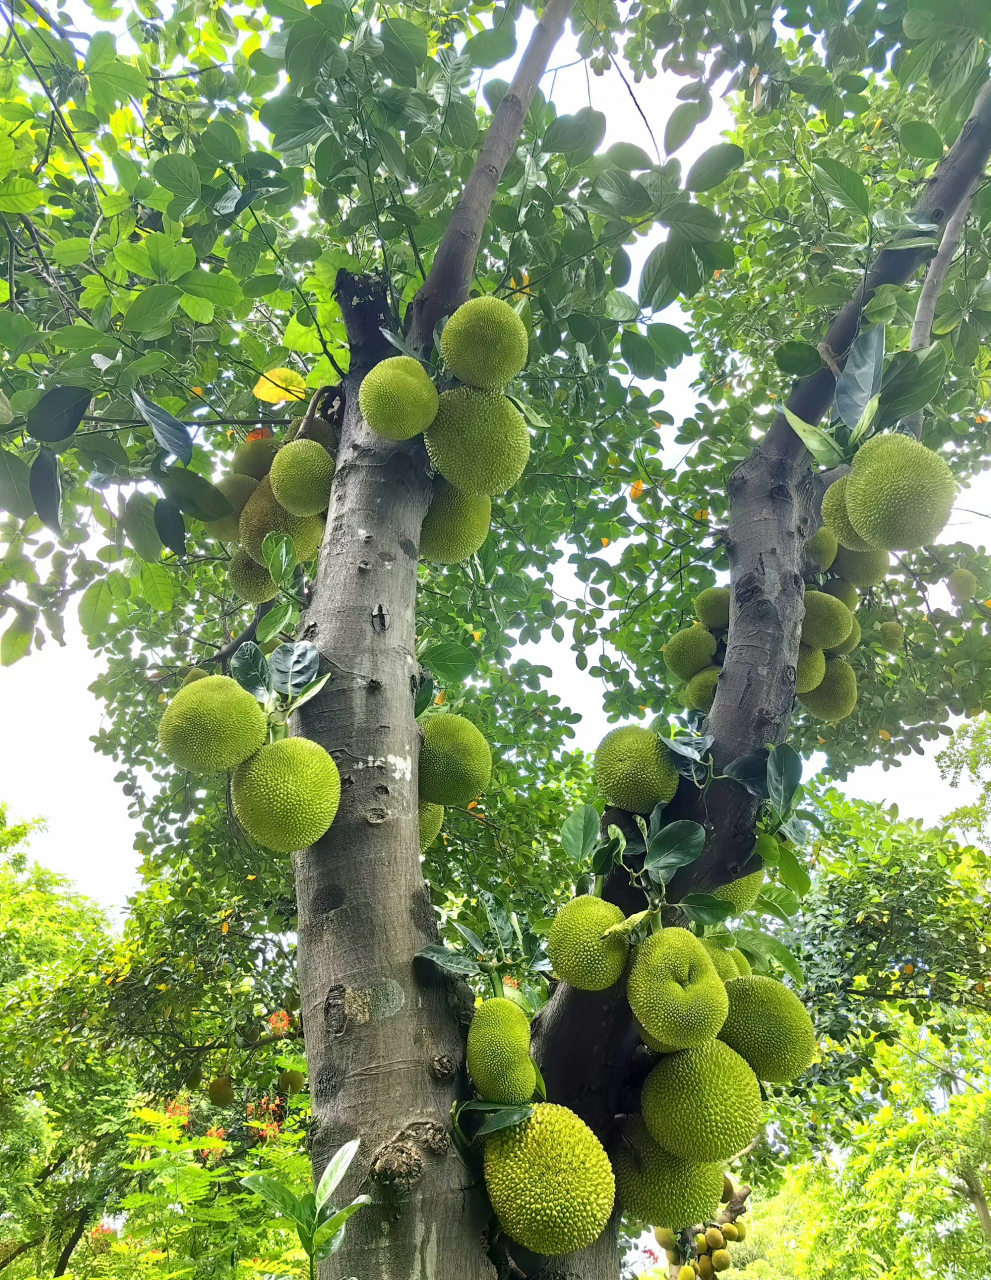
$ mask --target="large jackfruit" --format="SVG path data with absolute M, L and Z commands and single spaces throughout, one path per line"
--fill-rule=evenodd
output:
M 716 652 L 717 644 L 716 639 L 705 626 L 695 625 L 671 635 L 661 650 L 669 670 L 679 679 L 687 681 L 704 668 L 710 665 Z
M 628 1214 L 650 1225 L 667 1225 L 677 1230 L 709 1220 L 718 1210 L 723 1184 L 722 1164 L 684 1160 L 669 1153 L 653 1140 L 641 1116 L 630 1116 L 625 1123 L 613 1151 L 617 1198 Z
M 232 473 L 218 481 L 216 487 L 221 491 L 233 508 L 230 514 L 217 520 L 204 523 L 204 529 L 211 536 L 223 542 L 231 543 L 238 541 L 240 514 L 259 483 L 254 477 L 237 473 Z
M 685 688 L 683 697 L 684 703 L 687 709 L 699 712 L 707 712 L 711 709 L 716 693 L 717 684 L 722 671 L 718 665 L 704 668 L 689 680 Z
M 959 568 L 952 571 L 946 580 L 946 584 L 953 601 L 959 605 L 973 599 L 977 593 L 978 587 L 978 581 L 973 572 L 964 568 Z
M 424 739 L 419 758 L 419 800 L 441 805 L 463 808 L 485 791 L 490 780 L 492 763 L 491 750 L 483 735 L 470 720 L 456 714 L 439 714 L 428 717 L 424 725 Z
M 846 494 L 849 479 L 849 475 L 845 475 L 829 486 L 822 499 L 821 511 L 824 524 L 835 536 L 839 545 L 855 550 L 868 550 L 870 545 L 861 538 L 852 525 L 847 511 Z
M 243 551 L 239 549 L 232 558 L 228 566 L 228 583 L 234 594 L 244 601 L 257 604 L 273 600 L 278 594 L 279 588 L 264 565 L 259 564 Z
M 444 564 L 461 563 L 480 549 L 488 534 L 491 521 L 491 498 L 487 495 L 474 495 L 463 493 L 441 477 L 435 486 L 433 497 L 421 528 L 420 553 L 422 559 Z
M 890 433 L 874 437 L 862 445 L 855 456 L 845 495 L 847 514 L 857 534 L 872 547 L 889 551 L 914 549 L 933 542 L 947 523 L 957 492 L 957 486 L 947 462 L 912 436 Z
M 267 734 L 267 720 L 256 699 L 229 676 L 214 675 L 205 677 L 183 687 L 177 692 L 163 715 L 159 728 L 159 744 L 173 764 L 196 773 L 221 773 L 235 768 L 260 748 Z
M 873 548 L 863 551 L 855 551 L 842 547 L 838 552 L 833 565 L 833 572 L 840 578 L 863 590 L 879 585 L 886 578 L 889 568 L 889 556 L 887 551 Z
M 831 657 L 827 659 L 824 678 L 817 688 L 801 696 L 799 700 L 804 708 L 815 718 L 830 723 L 835 723 L 849 716 L 856 707 L 858 694 L 856 674 L 844 657 Z
M 806 555 L 823 571 L 828 570 L 835 560 L 839 546 L 837 537 L 831 529 L 824 525 L 809 540 L 806 545 Z
M 642 1117 L 653 1139 L 668 1152 L 685 1160 L 711 1162 L 728 1159 L 748 1145 L 759 1129 L 764 1115 L 758 1078 L 741 1056 L 720 1040 L 712 1040 L 696 1047 L 664 1056 L 648 1075 L 643 1087 L 641 1102 Z
M 436 804 L 420 801 L 418 808 L 419 840 L 420 852 L 424 853 L 433 845 L 442 828 L 444 819 L 444 806 Z
M 334 457 L 315 440 L 305 438 L 290 442 L 281 448 L 273 461 L 269 476 L 273 496 L 287 512 L 298 517 L 315 516 L 327 510 L 335 467 Z
M 801 640 L 808 648 L 824 650 L 841 643 L 848 637 L 852 628 L 852 614 L 844 604 L 831 595 L 808 589 L 805 593 L 805 614 L 802 625 Z
M 810 648 L 806 645 L 800 643 L 796 674 L 796 693 L 801 694 L 811 691 L 820 684 L 825 674 L 825 655 L 822 650 Z
M 840 645 L 833 646 L 826 654 L 833 656 L 843 656 L 852 652 L 860 645 L 862 637 L 861 625 L 857 616 L 853 614 L 853 626 L 849 635 Z M 823 679 L 826 674 L 823 670 Z
M 489 296 L 469 300 L 457 309 L 444 327 L 441 337 L 441 350 L 446 365 L 458 380 L 470 386 L 489 390 L 503 387 L 519 374 L 526 363 L 528 354 L 528 339 L 525 326 L 516 311 L 506 302 Z
M 271 438 L 260 438 L 242 443 L 235 451 L 231 463 L 231 471 L 237 474 L 246 475 L 260 481 L 267 476 L 279 446 L 278 442 Z
M 530 1026 L 526 1013 L 509 999 L 498 997 L 483 1002 L 474 1012 L 467 1039 L 467 1066 L 473 1082 L 483 1099 L 504 1104 L 523 1104 L 532 1097 L 536 1084 L 536 1075 L 530 1056 Z
M 529 433 L 525 421 L 517 408 L 507 397 L 499 393 L 460 387 L 442 394 L 436 417 L 424 436 L 427 450 L 434 467 L 456 488 L 470 495 L 497 495 L 505 492 L 513 486 L 523 473 L 530 454 Z
M 617 906 L 597 897 L 582 895 L 565 904 L 558 912 L 548 934 L 548 952 L 556 974 L 576 988 L 591 991 L 604 990 L 618 981 L 625 969 L 629 950 L 628 935 L 616 933 L 603 938 L 605 930 L 624 921 L 624 912 Z
M 330 827 L 338 810 L 341 789 L 339 772 L 331 756 L 318 744 L 306 738 L 286 738 L 265 745 L 233 773 L 232 794 L 235 813 L 240 823 L 260 844 L 278 853 L 292 853 L 314 844 Z
M 822 590 L 825 594 L 830 595 L 843 602 L 852 613 L 858 606 L 860 597 L 856 588 L 850 583 L 840 578 L 831 578 L 823 585 Z
M 740 976 L 740 971 L 730 950 L 719 946 L 717 942 L 709 938 L 702 938 L 701 942 L 723 982 L 731 981 Z
M 318 516 L 302 517 L 291 515 L 275 498 L 267 475 L 246 503 L 239 521 L 239 536 L 244 551 L 259 564 L 265 563 L 262 545 L 268 533 L 273 532 L 289 536 L 294 544 L 297 561 L 301 563 L 311 560 L 316 554 L 322 541 L 324 523 Z
M 595 781 L 610 804 L 630 812 L 649 814 L 661 802 L 667 803 L 673 798 L 678 786 L 679 776 L 663 739 L 648 729 L 637 726 L 628 726 L 611 730 L 597 747 L 594 764 Z
M 635 1018 L 654 1040 L 675 1049 L 689 1048 L 712 1038 L 722 1025 L 728 1009 L 726 988 L 700 940 L 687 930 L 680 928 L 666 928 L 649 936 L 635 949 L 627 983 L 628 1000 Z
M 712 895 L 723 901 L 732 902 L 735 916 L 742 915 L 753 907 L 761 891 L 764 881 L 764 871 L 760 870 L 712 889 Z
M 423 365 L 412 356 L 399 355 L 382 361 L 366 374 L 359 389 L 359 403 L 362 415 L 370 428 L 378 434 L 397 441 L 405 441 L 422 433 L 430 426 L 437 414 L 439 399 L 437 389 Z
M 711 587 L 703 590 L 694 600 L 695 615 L 705 627 L 714 630 L 725 630 L 729 624 L 730 600 L 730 587 Z
M 718 1037 L 748 1063 L 760 1080 L 777 1083 L 787 1082 L 802 1074 L 811 1065 L 815 1052 L 815 1031 L 808 1012 L 792 991 L 774 979 L 755 975 L 740 978 L 728 985 L 729 1011 Z

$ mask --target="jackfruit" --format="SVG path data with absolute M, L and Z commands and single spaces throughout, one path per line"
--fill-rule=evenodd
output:
M 815 1032 L 808 1012 L 792 991 L 774 979 L 756 975 L 736 980 L 728 986 L 729 1012 L 718 1037 L 747 1062 L 761 1081 L 783 1083 L 798 1077 L 811 1065 L 815 1051 Z
M 904 628 L 897 621 L 888 621 L 881 624 L 878 629 L 878 643 L 889 652 L 895 652 L 903 648 L 904 638 Z
M 624 914 L 619 907 L 600 898 L 584 895 L 572 899 L 558 911 L 548 936 L 548 952 L 557 976 L 580 990 L 595 991 L 604 990 L 617 982 L 625 970 L 629 949 L 628 935 L 619 933 L 601 937 L 605 930 L 624 921 Z
M 825 594 L 832 596 L 841 601 L 851 612 L 855 610 L 859 603 L 859 593 L 852 584 L 840 578 L 832 578 L 823 585 L 822 590 Z
M 262 544 L 267 534 L 271 532 L 287 535 L 292 539 L 298 562 L 302 563 L 311 560 L 319 549 L 323 536 L 324 522 L 316 516 L 302 517 L 291 515 L 274 497 L 269 478 L 265 476 L 244 507 L 239 521 L 239 535 L 244 551 L 259 564 L 265 564 Z
M 675 1047 L 657 1039 L 648 1032 L 638 1021 L 634 1020 L 639 1035 L 644 1045 L 653 1052 L 659 1054 L 665 1054 L 678 1051 Z
M 710 665 L 716 652 L 717 644 L 716 639 L 708 629 L 700 625 L 695 625 L 676 633 L 669 637 L 662 650 L 667 667 L 676 677 L 684 681 L 688 681 L 705 667 Z
M 705 627 L 715 630 L 728 629 L 730 605 L 730 589 L 726 587 L 711 587 L 703 590 L 694 600 L 694 604 L 696 616 Z
M 746 1238 L 747 1230 L 746 1225 L 742 1220 L 737 1220 L 735 1224 L 737 1235 L 737 1240 L 742 1241 Z
M 744 1060 L 721 1040 L 712 1040 L 693 1048 L 664 1056 L 652 1070 L 643 1085 L 641 1108 L 643 1119 L 653 1139 L 668 1152 L 685 1160 L 718 1161 L 728 1159 L 748 1145 L 759 1129 L 764 1115 L 757 1078 Z M 721 1247 L 722 1236 L 717 1242 L 709 1238 L 710 1247 Z
M 442 394 L 436 417 L 424 436 L 427 450 L 434 467 L 455 487 L 469 495 L 494 495 L 504 493 L 515 484 L 524 471 L 530 452 L 529 434 L 525 420 L 512 402 L 500 393 L 476 390 L 469 387 L 460 387 Z
M 314 440 L 304 438 L 284 445 L 274 459 L 269 476 L 273 496 L 289 514 L 299 517 L 315 516 L 327 510 L 335 467 L 334 459 L 325 448 Z
M 721 1199 L 723 1203 L 729 1203 L 735 1194 L 735 1188 L 732 1180 L 728 1174 L 724 1176 L 723 1190 Z
M 598 746 L 594 762 L 594 778 L 609 804 L 634 813 L 651 813 L 658 803 L 668 803 L 674 796 L 678 786 L 679 776 L 663 739 L 638 725 L 616 728 L 608 733 Z
M 710 1226 L 705 1233 L 707 1243 L 710 1251 L 723 1248 L 725 1244 L 725 1240 L 721 1231 L 715 1226 Z
M 740 976 L 740 972 L 730 951 L 720 946 L 713 940 L 709 938 L 701 938 L 702 944 L 723 982 L 731 981 Z
M 463 493 L 441 478 L 435 486 L 433 497 L 421 528 L 420 543 L 420 555 L 422 559 L 447 564 L 463 562 L 480 549 L 488 534 L 491 521 L 491 498 L 487 495 L 474 495 Z
M 666 1250 L 675 1250 L 678 1246 L 678 1239 L 675 1233 L 670 1228 L 664 1227 L 657 1227 L 654 1231 L 655 1239 L 660 1246 Z
M 892 433 L 874 437 L 861 447 L 855 456 L 846 491 L 846 507 L 851 522 L 858 535 L 871 546 L 885 550 L 911 550 L 933 542 L 947 522 L 957 493 L 957 485 L 946 461 L 913 437 Z
M 292 1069 L 282 1071 L 278 1079 L 278 1089 L 283 1093 L 291 1095 L 299 1093 L 304 1088 L 305 1078 L 302 1072 Z
M 710 1219 L 718 1209 L 723 1177 L 722 1165 L 685 1161 L 667 1152 L 653 1140 L 640 1116 L 631 1116 L 626 1121 L 614 1152 L 613 1161 L 618 1199 L 629 1214 L 649 1224 L 660 1222 L 674 1224 L 678 1229 Z
M 708 712 L 711 708 L 714 701 L 718 681 L 722 668 L 718 666 L 711 666 L 703 669 L 689 680 L 684 690 L 684 705 L 690 710 L 701 712 Z
M 635 949 L 627 985 L 628 1000 L 633 1014 L 647 1032 L 658 1041 L 678 1049 L 690 1048 L 712 1038 L 723 1024 L 728 1006 L 725 986 L 700 940 L 684 928 L 666 928 L 649 936 Z
M 172 764 L 195 773 L 221 773 L 235 768 L 258 750 L 267 736 L 267 720 L 257 700 L 229 676 L 212 675 L 180 688 L 163 715 L 159 728 L 159 743 Z
M 521 1124 L 496 1131 L 486 1141 L 484 1163 L 485 1182 L 492 1206 L 507 1236 L 539 1255 L 556 1255 L 584 1249 L 598 1238 L 612 1213 L 615 1196 L 615 1181 L 608 1157 L 592 1130 L 572 1110 L 552 1104 L 536 1104 L 532 1115 Z
M 700 1256 L 698 1260 L 699 1274 L 700 1280 L 713 1280 L 715 1273 L 712 1264 L 710 1256 L 707 1254 Z
M 834 646 L 826 653 L 835 656 L 844 656 L 854 651 L 860 644 L 862 637 L 861 625 L 857 617 L 853 614 L 853 626 L 849 635 L 840 645 Z
M 528 354 L 528 340 L 526 328 L 516 311 L 507 303 L 490 295 L 469 300 L 457 309 L 446 324 L 441 335 L 441 351 L 447 367 L 458 380 L 470 386 L 489 390 L 503 387 L 519 374 L 526 363 Z
M 695 1236 L 696 1251 L 700 1254 L 704 1254 L 708 1252 L 708 1242 L 704 1233 L 705 1232 L 698 1232 Z
M 731 1265 L 731 1259 L 728 1251 L 724 1248 L 715 1250 L 711 1253 L 711 1262 L 714 1272 L 721 1272 L 729 1269 Z
M 182 686 L 185 687 L 199 680 L 207 677 L 210 673 L 205 667 L 194 667 L 187 672 L 182 681 Z
M 238 550 L 232 558 L 228 566 L 228 582 L 231 589 L 241 600 L 256 604 L 273 600 L 278 594 L 279 589 L 265 566 L 258 563 L 242 550 Z
M 212 1079 L 208 1085 L 208 1095 L 212 1105 L 225 1108 L 235 1105 L 235 1094 L 230 1077 L 223 1076 Z
M 382 361 L 366 374 L 359 388 L 359 403 L 362 415 L 372 431 L 389 439 L 403 441 L 411 439 L 425 431 L 434 422 L 438 409 L 439 397 L 436 387 L 422 364 L 412 356 L 399 355 Z
M 826 672 L 822 683 L 814 690 L 800 697 L 801 704 L 814 718 L 831 723 L 835 723 L 849 716 L 856 707 L 858 695 L 856 673 L 843 657 L 829 657 L 826 663 Z
M 855 551 L 841 547 L 836 557 L 833 567 L 834 572 L 842 579 L 862 590 L 866 590 L 883 582 L 888 572 L 890 563 L 888 551 L 871 548 L 865 551 Z
M 236 542 L 239 536 L 239 524 L 241 512 L 258 485 L 258 481 L 252 476 L 233 473 L 218 481 L 216 486 L 227 499 L 233 508 L 232 513 L 218 520 L 205 522 L 204 529 L 210 536 L 227 543 Z
M 722 1232 L 726 1241 L 730 1242 L 734 1242 L 738 1240 L 739 1236 L 735 1223 L 727 1223 L 722 1226 Z
M 530 1056 L 530 1026 L 526 1013 L 516 1004 L 505 998 L 498 997 L 484 1001 L 476 1010 L 469 1029 L 467 1044 L 467 1066 L 477 1091 L 487 1101 L 517 1105 L 530 1101 L 536 1085 L 536 1075 Z
M 733 958 L 737 966 L 738 971 L 741 976 L 748 976 L 753 972 L 750 963 L 744 954 L 739 949 L 733 948 L 729 953 Z
M 295 737 L 268 743 L 234 772 L 232 784 L 234 811 L 240 823 L 260 844 L 277 853 L 287 854 L 307 848 L 323 836 L 330 827 L 338 810 L 341 789 L 339 772 L 333 759 L 320 745 L 308 739 Z
M 428 718 L 424 725 L 424 739 L 419 758 L 419 799 L 435 804 L 464 808 L 484 791 L 490 781 L 492 762 L 490 747 L 478 728 L 463 716 L 452 714 L 438 714 Z
M 977 578 L 972 572 L 964 568 L 959 568 L 951 572 L 946 581 L 949 592 L 954 601 L 959 605 L 971 600 L 975 597 L 978 587 Z
M 764 880 L 763 869 L 719 886 L 711 891 L 712 895 L 723 901 L 732 902 L 735 916 L 742 915 L 753 907 L 761 891 Z
M 678 1280 L 694 1280 L 695 1274 L 696 1274 L 693 1267 L 689 1265 L 684 1265 L 679 1269 L 678 1276 Z
M 821 682 L 825 673 L 825 655 L 822 650 L 810 648 L 806 645 L 800 643 L 796 674 L 796 693 L 802 694 L 816 688 Z
M 822 499 L 821 511 L 824 524 L 834 535 L 840 545 L 853 550 L 868 550 L 870 545 L 856 531 L 850 521 L 846 504 L 846 494 L 849 476 L 845 475 L 829 486 Z
M 805 613 L 801 633 L 801 640 L 808 648 L 824 650 L 842 642 L 849 636 L 852 627 L 852 614 L 844 604 L 833 596 L 819 591 L 807 590 L 805 594 Z
M 433 845 L 442 827 L 444 819 L 444 806 L 424 801 L 420 801 L 418 809 L 419 836 L 420 852 L 424 853 Z
M 231 473 L 250 476 L 259 482 L 268 475 L 279 446 L 278 442 L 271 438 L 261 438 L 242 443 L 235 451 L 231 463 Z
M 809 540 L 806 545 L 806 554 L 823 572 L 829 569 L 836 557 L 839 545 L 835 533 L 824 524 Z

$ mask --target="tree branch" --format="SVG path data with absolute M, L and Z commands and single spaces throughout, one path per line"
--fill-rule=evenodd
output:
M 53 1272 L 53 1277 L 59 1277 L 64 1276 L 68 1268 L 71 1257 L 83 1234 L 87 1222 L 91 1216 L 92 1210 L 90 1206 L 85 1206 L 79 1211 L 77 1223 L 63 1249 Z
M 226 645 L 219 649 L 215 653 L 205 657 L 201 660 L 202 664 L 211 663 L 226 664 L 233 656 L 241 645 L 254 639 L 258 624 L 268 611 L 273 607 L 274 601 L 268 601 L 256 607 L 254 620 L 240 634 L 235 637 Z

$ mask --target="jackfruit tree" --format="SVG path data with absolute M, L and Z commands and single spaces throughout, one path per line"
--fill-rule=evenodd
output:
M 362 1144 L 341 1186 L 372 1199 L 319 1262 L 321 1277 L 538 1275 L 548 1254 L 571 1280 L 616 1280 L 626 1233 L 644 1224 L 671 1233 L 674 1275 L 694 1258 L 702 1275 L 729 1267 L 749 1189 L 724 1180 L 774 1163 L 760 1139 L 765 1104 L 794 1115 L 818 1070 L 816 965 L 787 932 L 811 881 L 807 847 L 819 817 L 798 758 L 821 750 L 833 779 L 870 760 L 889 766 L 991 705 L 991 563 L 984 549 L 949 540 L 959 488 L 990 464 L 991 28 L 983 3 L 924 0 L 648 0 L 621 10 L 608 4 L 366 6 L 274 0 L 228 8 L 138 0 L 126 13 L 94 0 L 87 21 L 37 0 L 13 0 L 0 65 L 0 341 L 9 357 L 0 372 L 1 663 L 8 668 L 64 634 L 67 607 L 107 666 L 94 689 L 107 711 L 96 747 L 119 761 L 150 896 L 137 927 L 178 938 L 188 960 L 148 959 L 141 982 L 151 1089 L 191 1088 L 221 1112 L 238 1108 L 268 1035 L 253 1022 L 275 1015 L 305 1044 L 306 1066 L 276 1063 L 287 1096 L 309 1081 L 314 1178 L 346 1140 Z M 547 669 L 513 650 L 543 638 L 564 647 L 568 623 L 575 669 L 598 681 L 613 728 L 590 763 L 571 747 L 579 715 L 546 689 Z M 678 423 L 664 403 L 667 371 L 695 358 L 695 409 Z M 605 142 L 615 85 L 639 110 L 640 141 Z M 572 54 L 588 73 L 588 104 L 564 110 L 555 79 Z M 204 933 L 236 934 L 247 985 L 231 984 L 227 942 L 197 971 Z M 680 163 L 719 96 L 729 113 L 722 137 Z M 193 971 L 228 976 L 209 1000 L 178 999 Z M 129 960 L 117 956 L 103 985 L 139 986 Z

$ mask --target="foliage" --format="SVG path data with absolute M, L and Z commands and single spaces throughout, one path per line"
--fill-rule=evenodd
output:
M 958 807 L 945 820 L 973 833 L 986 845 L 991 835 L 988 824 L 991 819 L 991 780 L 985 775 L 991 763 L 991 720 L 985 715 L 969 723 L 958 725 L 950 741 L 937 757 L 941 776 L 956 788 L 963 777 L 979 788 L 978 798 L 969 804 Z

